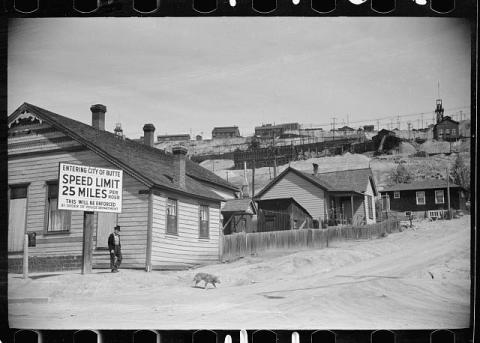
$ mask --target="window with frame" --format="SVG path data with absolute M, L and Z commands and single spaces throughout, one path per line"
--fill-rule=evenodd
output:
M 443 135 L 443 129 L 439 129 L 439 134 L 440 136 Z
M 395 191 L 394 194 L 394 199 L 399 199 L 400 197 L 400 191 Z
M 371 195 L 367 195 L 368 212 L 368 215 L 369 219 L 373 219 L 373 200 Z
M 452 129 L 451 132 L 451 133 L 454 137 L 456 134 L 456 129 Z
M 448 135 L 450 134 L 450 129 L 446 128 L 445 130 L 445 134 Z
M 177 215 L 178 204 L 177 200 L 173 199 L 167 199 L 167 209 L 166 207 L 167 215 L 167 233 L 172 234 L 177 234 L 178 230 L 177 229 L 177 222 L 178 224 Z
M 54 232 L 66 232 L 70 231 L 71 223 L 71 211 L 65 210 L 58 210 L 58 181 L 53 183 L 48 183 L 47 186 L 48 190 L 47 199 L 47 232 L 51 233 Z
M 425 193 L 424 191 L 417 191 L 416 194 L 416 204 L 419 205 L 424 205 L 426 204 Z
M 209 238 L 209 206 L 207 205 L 200 205 L 199 210 L 199 237 L 202 238 Z
M 442 190 L 435 190 L 435 204 L 444 204 L 445 200 L 444 199 L 444 191 Z

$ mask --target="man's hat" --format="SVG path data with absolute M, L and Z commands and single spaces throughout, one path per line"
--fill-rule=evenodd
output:
M 117 225 L 113 228 L 116 230 L 120 231 L 120 227 L 121 226 Z

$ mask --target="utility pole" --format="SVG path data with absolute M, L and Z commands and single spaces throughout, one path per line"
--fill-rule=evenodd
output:
M 254 198 L 255 194 L 255 158 L 253 158 L 252 161 L 252 199 Z
M 421 128 L 423 129 L 424 128 L 423 121 L 423 112 L 421 115 Z
M 380 131 L 379 122 L 378 118 L 377 121 L 377 131 Z
M 333 119 L 332 127 L 332 131 L 333 139 L 331 140 L 334 140 L 335 134 L 335 119 L 337 118 L 333 117 L 332 119 Z
M 411 133 L 410 129 L 411 127 L 411 123 L 409 122 L 407 123 L 408 127 L 408 139 L 410 142 L 411 138 L 411 134 L 409 133 Z
M 450 194 L 449 177 L 450 179 L 449 172 L 449 167 L 446 168 L 447 178 L 447 192 L 448 210 L 448 219 L 451 219 L 451 215 L 450 200 Z
M 400 131 L 400 115 L 397 115 L 397 127 Z

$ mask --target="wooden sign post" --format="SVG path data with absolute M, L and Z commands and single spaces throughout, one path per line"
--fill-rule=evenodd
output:
M 93 240 L 94 218 L 94 212 L 89 212 L 85 211 L 84 214 L 83 239 L 82 264 L 82 274 L 88 274 L 92 272 L 92 254 Z
M 94 212 L 122 213 L 123 170 L 119 170 L 100 167 L 81 165 L 61 162 L 59 165 L 59 177 L 58 210 L 83 211 L 83 234 L 82 261 L 81 274 L 88 274 L 92 272 L 93 241 L 94 221 Z

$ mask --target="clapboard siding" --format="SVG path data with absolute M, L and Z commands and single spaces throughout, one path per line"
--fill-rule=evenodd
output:
M 38 242 L 37 247 L 32 247 L 28 250 L 32 256 L 52 256 L 75 255 L 81 254 L 82 248 L 82 242 L 68 242 L 69 238 L 83 238 L 83 211 L 72 211 L 70 232 L 66 233 L 50 235 L 44 234 L 45 225 L 47 187 L 46 181 L 58 179 L 59 162 L 75 163 L 116 169 L 116 167 L 90 150 L 70 152 L 65 151 L 56 153 L 9 158 L 8 165 L 8 179 L 10 184 L 29 182 L 27 216 L 27 232 L 36 231 Z M 147 188 L 144 185 L 124 172 L 123 181 L 123 194 L 122 213 L 118 213 L 118 223 L 122 228 L 122 252 L 125 263 L 136 264 L 140 267 L 144 265 L 145 261 L 147 220 L 148 210 L 148 196 L 139 194 L 139 190 Z M 108 251 L 94 250 L 93 265 L 100 263 L 109 263 Z M 94 220 L 94 240 L 96 240 L 97 220 Z M 40 139 L 42 135 L 36 135 L 28 138 L 35 140 Z M 49 133 L 45 138 L 54 136 L 58 137 L 58 133 Z M 24 136 L 16 141 L 28 142 L 28 139 Z M 60 237 L 65 237 L 65 242 L 57 242 Z M 55 239 L 56 243 L 49 243 L 49 239 Z M 10 144 L 16 140 L 9 140 Z
M 169 194 L 162 196 L 158 195 L 154 195 L 153 206 L 153 220 L 152 263 L 154 268 L 161 268 L 161 267 L 190 264 L 203 264 L 212 263 L 218 261 L 219 225 L 219 214 L 220 216 L 219 204 L 210 204 L 209 209 L 209 239 L 199 238 L 199 206 L 207 204 L 190 199 L 175 196 L 178 202 L 178 230 L 177 235 L 166 234 L 166 202 Z
M 303 207 L 307 210 L 314 219 L 320 218 L 324 219 L 325 213 L 324 207 L 325 205 L 325 192 L 321 189 L 311 183 L 293 172 L 289 172 L 264 194 L 260 198 L 259 200 L 275 199 L 282 198 L 293 198 Z

